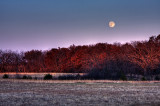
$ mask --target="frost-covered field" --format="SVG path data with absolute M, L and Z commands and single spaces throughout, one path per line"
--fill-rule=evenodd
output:
M 43 105 L 50 106 L 48 105 L 61 106 L 113 106 L 111 105 L 120 106 L 130 106 L 128 105 L 139 106 L 141 105 L 146 106 L 160 106 L 160 82 L 134 82 L 112 81 L 100 80 L 95 81 L 87 80 L 62 81 L 56 80 L 57 81 L 32 80 L 0 79 L 0 105 L 3 106 L 11 106 L 9 105 L 16 106 L 22 105 L 33 106 L 31 105 L 38 106 Z

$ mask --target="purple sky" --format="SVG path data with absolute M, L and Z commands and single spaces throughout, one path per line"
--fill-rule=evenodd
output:
M 147 40 L 151 36 L 160 34 L 160 0 L 13 0 L 0 0 L 0 49 L 7 50 L 5 49 L 18 50 L 29 50 L 33 49 L 46 50 L 53 48 L 62 47 L 68 47 L 73 44 L 78 45 L 94 44 L 100 42 L 106 42 L 110 43 L 119 42 L 123 43 L 132 41 L 137 40 Z M 108 25 L 109 21 L 115 21 L 116 25 L 114 28 L 109 28 Z

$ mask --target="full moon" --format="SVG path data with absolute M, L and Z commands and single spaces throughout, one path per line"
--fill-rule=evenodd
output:
M 113 28 L 114 26 L 115 28 L 115 22 L 114 21 L 110 21 L 109 23 L 109 27 Z

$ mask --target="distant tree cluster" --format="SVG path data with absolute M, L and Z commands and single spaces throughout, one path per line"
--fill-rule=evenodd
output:
M 116 77 L 124 74 L 127 75 L 137 74 L 142 75 L 149 75 L 160 74 L 160 35 L 156 36 L 154 36 L 150 37 L 148 41 L 136 41 L 129 43 L 124 44 L 116 43 L 112 44 L 104 43 L 99 43 L 94 45 L 90 45 L 78 46 L 72 45 L 68 48 L 64 48 L 52 49 L 47 51 L 33 50 L 25 52 L 17 53 L 19 52 L 8 51 L 4 51 L 0 50 L 0 72 L 55 72 L 59 73 L 63 72 L 68 73 L 72 72 L 81 73 L 101 72 L 104 75 L 110 77 Z

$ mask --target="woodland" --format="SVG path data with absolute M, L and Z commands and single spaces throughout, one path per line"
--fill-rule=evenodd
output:
M 28 73 L 32 72 L 37 73 L 48 73 L 52 72 L 57 73 L 94 73 L 102 75 L 102 77 L 106 78 L 110 78 L 114 79 L 123 74 L 124 75 L 141 75 L 146 76 L 159 75 L 160 73 L 160 35 L 157 36 L 152 36 L 148 39 L 150 40 L 140 41 L 131 41 L 133 42 L 123 44 L 119 43 L 107 44 L 109 43 L 99 43 L 92 45 L 75 46 L 74 44 L 67 48 L 54 48 L 50 50 L 44 51 L 38 50 L 34 50 L 18 52 L 13 51 L 9 50 L 0 50 L 0 71 L 1 73 L 10 72 L 21 72 Z

